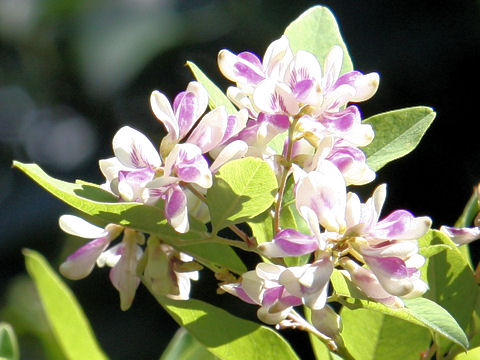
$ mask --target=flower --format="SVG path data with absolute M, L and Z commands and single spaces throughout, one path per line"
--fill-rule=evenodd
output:
M 156 237 L 151 236 L 148 241 L 146 253 L 147 258 L 143 274 L 145 279 L 150 285 L 153 293 L 159 295 L 168 297 L 177 300 L 188 300 L 191 286 L 190 280 L 198 280 L 199 276 L 198 270 L 202 267 L 194 262 L 192 257 L 184 253 L 178 251 L 169 245 L 160 243 Z
M 106 179 L 106 183 L 102 187 L 114 193 L 120 200 L 138 202 L 153 205 L 161 199 L 165 200 L 164 211 L 166 219 L 175 230 L 182 233 L 188 232 L 189 227 L 188 216 L 188 203 L 182 184 L 193 184 L 205 189 L 212 186 L 212 174 L 207 161 L 202 154 L 202 150 L 195 144 L 187 143 L 175 145 L 165 159 L 164 163 L 153 145 L 145 135 L 130 127 L 122 127 L 115 135 L 112 142 L 115 157 L 99 161 L 100 168 Z
M 328 161 L 320 161 L 317 169 L 306 174 L 301 173 L 295 189 L 297 209 L 307 222 L 314 237 L 296 233 L 291 230 L 283 230 L 276 235 L 271 243 L 263 243 L 259 248 L 269 254 L 278 255 L 282 254 L 291 255 L 315 252 L 317 260 L 319 252 L 330 252 L 337 251 L 341 254 L 354 253 L 355 257 L 366 264 L 378 282 L 386 293 L 404 298 L 418 297 L 427 290 L 427 286 L 420 278 L 419 268 L 424 264 L 425 260 L 418 252 L 417 240 L 429 230 L 432 221 L 427 217 L 415 217 L 407 210 L 396 210 L 380 221 L 380 214 L 386 195 L 386 185 L 381 185 L 376 188 L 372 196 L 365 204 L 361 203 L 357 195 L 353 193 L 346 194 L 345 183 L 339 170 Z M 357 267 L 348 266 L 347 271 L 358 271 Z M 320 232 L 320 226 L 324 228 L 324 232 Z M 390 298 L 382 295 L 381 299 Z
M 440 231 L 449 237 L 452 241 L 458 245 L 468 244 L 480 238 L 480 227 L 464 227 L 460 228 L 447 226 L 441 226 Z
M 93 269 L 98 259 L 114 239 L 120 235 L 124 228 L 114 224 L 107 225 L 104 229 L 91 224 L 79 217 L 71 215 L 62 215 L 59 219 L 59 225 L 62 230 L 68 234 L 88 239 L 93 239 L 81 247 L 68 257 L 60 266 L 60 273 L 67 278 L 74 280 L 79 280 L 89 275 Z
M 301 305 L 302 301 L 299 297 L 293 295 L 287 291 L 286 286 L 280 283 L 280 278 L 286 267 L 273 264 L 265 263 L 258 263 L 255 270 L 244 273 L 240 283 L 227 284 L 220 286 L 223 290 L 238 297 L 242 300 L 248 303 L 261 305 L 256 314 L 260 320 L 268 324 L 277 324 L 288 316 L 293 306 Z
M 80 218 L 72 215 L 62 215 L 59 219 L 59 224 L 62 230 L 72 235 L 87 238 L 96 238 L 81 247 L 66 259 L 60 266 L 60 271 L 63 276 L 76 281 L 89 275 L 96 263 L 100 268 L 106 265 L 112 268 L 110 271 L 110 279 L 115 288 L 119 291 L 122 310 L 127 310 L 131 305 L 134 299 L 135 293 L 140 281 L 136 274 L 136 266 L 143 252 L 138 245 L 144 243 L 144 235 L 136 231 L 113 224 L 109 224 L 103 229 L 91 224 Z M 107 248 L 114 239 L 120 235 L 123 231 L 124 235 L 121 242 L 107 250 Z

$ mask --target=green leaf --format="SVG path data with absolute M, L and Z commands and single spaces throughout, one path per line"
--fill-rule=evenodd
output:
M 306 11 L 295 20 L 286 28 L 284 33 L 289 40 L 291 49 L 295 53 L 299 50 L 306 50 L 314 54 L 317 58 L 323 67 L 323 61 L 330 50 L 335 45 L 340 45 L 344 52 L 342 68 L 341 72 L 345 73 L 353 70 L 353 66 L 346 46 L 342 38 L 338 25 L 334 16 L 328 8 L 321 6 L 314 6 Z
M 216 174 L 214 180 L 213 185 L 207 192 L 207 201 L 210 211 L 213 230 L 216 232 L 230 225 L 241 223 L 252 219 L 270 207 L 274 200 L 274 196 L 277 189 L 277 181 L 274 172 L 266 162 L 260 159 L 247 157 L 229 162 L 222 166 Z
M 11 360 L 17 360 L 20 358 L 18 344 L 16 336 L 14 331 L 11 325 L 2 321 L 0 324 L 0 359 Z
M 255 237 L 257 244 L 260 244 L 266 242 L 272 241 L 274 235 L 273 224 L 273 219 L 268 212 L 264 212 L 247 222 L 252 231 L 254 237 Z
M 456 227 L 467 227 L 472 226 L 473 221 L 475 217 L 480 211 L 480 206 L 478 196 L 475 190 L 472 195 L 468 201 L 462 213 L 454 225 Z
M 161 360 L 214 360 L 218 358 L 211 353 L 198 341 L 193 337 L 183 328 L 179 328 L 170 342 L 160 359 Z
M 466 350 L 469 346 L 469 342 L 464 332 L 457 322 L 448 311 L 436 303 L 428 299 L 422 297 L 414 299 L 404 300 L 407 308 L 407 311 L 424 324 L 424 326 L 434 331 L 462 347 Z
M 27 271 L 34 281 L 38 291 L 49 322 L 55 336 L 63 351 L 69 359 L 80 359 L 78 360 L 90 359 L 94 360 L 107 358 L 98 344 L 88 321 L 81 307 L 70 290 L 65 284 L 51 268 L 45 259 L 38 253 L 32 250 L 24 250 Z
M 404 321 L 400 319 L 377 312 L 366 309 L 359 309 L 353 310 L 343 307 L 340 314 L 342 319 L 343 326 L 342 337 L 347 348 L 355 360 L 381 360 L 385 359 L 394 360 L 416 360 L 421 358 L 420 354 L 429 348 L 431 340 L 430 332 L 425 328 Z
M 454 357 L 454 360 L 476 360 L 480 359 L 480 347 L 476 347 L 476 348 L 471 349 L 464 353 L 461 353 Z
M 375 134 L 375 138 L 370 144 L 362 149 L 365 153 L 367 157 L 367 163 L 373 171 L 377 171 L 389 162 L 404 156 L 412 151 L 418 144 L 428 128 L 434 120 L 436 114 L 431 108 L 420 106 L 391 111 L 375 115 L 363 121 L 363 123 L 372 124 Z
M 231 247 L 222 244 L 214 243 L 202 243 L 204 244 L 176 245 L 178 249 L 192 256 L 197 261 L 208 266 L 209 262 L 221 267 L 224 267 L 237 274 L 241 274 L 246 273 L 247 269 L 243 262 Z
M 222 90 L 215 85 L 203 72 L 197 65 L 192 62 L 187 61 L 187 65 L 190 69 L 195 77 L 206 89 L 209 95 L 209 105 L 211 109 L 221 106 L 225 106 L 226 110 L 228 114 L 234 114 L 238 112 L 237 110 Z
M 418 241 L 421 248 L 428 246 L 449 246 L 446 250 L 429 257 L 423 268 L 424 277 L 429 285 L 429 290 L 423 296 L 434 301 L 447 310 L 456 320 L 463 329 L 467 329 L 471 320 L 477 298 L 477 292 L 471 290 L 477 288 L 473 273 L 468 261 L 460 252 L 457 246 L 444 234 L 436 230 L 431 230 Z
M 352 310 L 361 308 L 376 311 L 429 329 L 466 349 L 468 346 L 468 340 L 464 332 L 455 319 L 449 312 L 439 305 L 429 299 L 423 298 L 419 298 L 408 300 L 404 300 L 406 307 L 399 309 L 394 309 L 377 302 L 370 300 L 361 292 L 355 286 L 351 281 L 344 277 L 340 271 L 334 270 L 331 277 L 333 287 L 340 303 Z
M 260 325 L 254 322 L 242 319 L 232 315 L 224 310 L 207 303 L 193 299 L 182 301 L 176 301 L 164 297 L 156 296 L 157 300 L 179 325 L 187 329 L 191 335 L 217 357 L 224 360 L 262 360 L 266 359 L 285 360 L 299 359 L 287 341 L 276 332 L 268 327 Z
M 56 179 L 48 175 L 37 164 L 23 164 L 14 160 L 13 165 L 22 171 L 50 193 L 69 205 L 90 216 L 96 217 L 105 223 L 114 223 L 125 226 L 150 234 L 156 235 L 164 241 L 199 259 L 207 260 L 239 273 L 245 268 L 243 263 L 231 248 L 222 244 L 208 244 L 196 245 L 194 240 L 203 240 L 210 237 L 205 226 L 192 218 L 190 218 L 191 230 L 185 234 L 178 233 L 167 223 L 162 208 L 146 205 L 139 203 L 117 202 L 116 198 L 111 194 L 101 189 L 97 185 L 79 181 L 71 183 Z

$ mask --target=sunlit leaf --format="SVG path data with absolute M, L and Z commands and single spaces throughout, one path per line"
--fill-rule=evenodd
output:
M 477 298 L 477 292 L 471 290 L 477 287 L 472 270 L 467 259 L 462 255 L 455 244 L 444 234 L 436 230 L 432 230 L 419 240 L 419 244 L 422 248 L 426 246 L 449 246 L 446 250 L 432 256 L 428 258 L 423 271 L 424 275 L 430 288 L 424 296 L 434 301 L 447 310 L 456 320 L 463 329 L 468 329 Z
M 110 222 L 129 227 L 150 234 L 158 235 L 164 241 L 176 246 L 183 251 L 200 259 L 208 260 L 232 270 L 238 273 L 245 269 L 243 263 L 230 247 L 220 244 L 208 244 L 196 245 L 194 240 L 201 240 L 210 237 L 205 226 L 191 217 L 190 221 L 191 229 L 187 234 L 179 234 L 168 224 L 164 216 L 163 210 L 159 207 L 130 202 L 117 202 L 113 195 L 101 189 L 97 185 L 79 181 L 71 183 L 56 179 L 48 175 L 37 164 L 24 164 L 16 161 L 12 164 L 21 170 L 46 190 L 64 202 L 86 214 L 94 217 L 106 223 Z
M 210 211 L 212 224 L 214 232 L 230 225 L 244 222 L 253 218 L 263 212 L 270 207 L 274 200 L 274 195 L 277 188 L 277 181 L 274 172 L 266 162 L 257 158 L 245 158 L 229 162 L 222 166 L 216 174 L 214 180 L 213 186 L 207 191 L 207 201 Z
M 202 301 L 192 299 L 184 301 L 177 301 L 158 296 L 157 300 L 179 325 L 187 329 L 191 335 L 217 357 L 224 360 L 262 360 L 266 359 L 285 360 L 299 359 L 287 341 L 276 332 L 268 327 L 234 316 L 222 309 Z
M 434 120 L 436 114 L 431 108 L 419 106 L 391 111 L 375 115 L 365 120 L 364 123 L 373 125 L 375 134 L 375 138 L 370 144 L 362 149 L 367 156 L 367 162 L 372 170 L 377 171 L 391 161 L 404 156 L 411 152 L 418 144 L 428 128 Z
M 359 309 L 353 310 L 343 307 L 341 313 L 343 325 L 342 337 L 352 356 L 357 360 L 417 360 L 421 358 L 420 354 L 429 348 L 431 340 L 430 332 L 427 329 L 388 315 L 366 309 Z
M 332 274 L 331 280 L 336 293 L 339 297 L 339 302 L 351 310 L 361 308 L 375 311 L 427 328 L 464 348 L 468 348 L 468 340 L 463 330 L 453 316 L 441 306 L 430 300 L 422 297 L 408 300 L 404 300 L 406 307 L 399 309 L 393 309 L 375 301 L 370 300 L 362 293 L 339 271 L 335 270 Z
M 330 49 L 335 45 L 339 45 L 343 48 L 344 56 L 342 67 L 342 73 L 348 72 L 353 70 L 353 66 L 346 46 L 342 38 L 338 25 L 334 16 L 328 8 L 321 6 L 314 6 L 303 13 L 286 28 L 284 33 L 288 38 L 292 49 L 295 54 L 299 50 L 306 50 L 312 53 L 318 58 L 321 65 L 323 66 L 323 61 Z
M 99 346 L 88 321 L 81 307 L 72 292 L 52 269 L 44 258 L 38 253 L 32 250 L 24 250 L 27 271 L 34 281 L 40 296 L 47 318 L 55 336 L 63 351 L 69 359 L 77 359 L 81 360 L 88 359 L 94 360 L 107 358 Z

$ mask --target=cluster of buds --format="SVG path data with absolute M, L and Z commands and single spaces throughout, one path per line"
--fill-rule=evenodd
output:
M 102 187 L 122 201 L 156 205 L 163 202 L 165 219 L 179 233 L 189 232 L 189 215 L 207 224 L 210 220 L 209 209 L 203 201 L 218 169 L 227 162 L 244 157 L 257 157 L 267 162 L 276 174 L 279 190 L 271 214 L 274 219 L 273 240 L 259 244 L 255 250 L 270 261 L 258 263 L 255 269 L 242 275 L 239 281 L 221 284 L 223 290 L 259 307 L 258 318 L 271 325 L 285 322 L 295 306 L 304 305 L 311 309 L 314 327 L 333 338 L 340 325 L 336 314 L 327 304 L 330 276 L 337 267 L 368 297 L 391 307 L 403 307 L 402 298 L 420 297 L 427 289 L 418 272 L 425 260 L 418 252 L 417 240 L 429 230 L 432 221 L 427 217 L 416 217 L 406 210 L 397 210 L 380 220 L 380 214 L 386 195 L 386 185 L 379 185 L 364 204 L 355 193 L 347 191 L 347 186 L 367 184 L 374 180 L 376 174 L 368 166 L 362 148 L 373 140 L 374 132 L 370 125 L 362 123 L 359 108 L 351 104 L 367 100 L 377 91 L 379 74 L 353 71 L 340 75 L 344 51 L 337 45 L 328 53 L 322 67 L 314 55 L 306 51 L 292 52 L 287 37 L 283 36 L 269 46 L 262 60 L 249 51 L 236 54 L 224 49 L 218 55 L 219 67 L 224 76 L 236 84 L 227 90 L 227 95 L 238 110 L 229 114 L 223 105 L 208 111 L 208 92 L 200 83 L 193 81 L 170 102 L 164 94 L 155 90 L 150 97 L 151 110 L 168 132 L 157 149 L 145 135 L 130 127 L 122 127 L 113 138 L 114 157 L 99 161 L 100 168 L 106 179 Z M 122 309 L 129 308 L 140 281 L 139 272 L 153 292 L 176 299 L 189 298 L 190 281 L 198 278 L 199 265 L 191 258 L 154 236 L 113 224 L 101 229 L 73 216 L 62 216 L 59 225 L 68 233 L 93 239 L 68 258 L 60 269 L 67 278 L 78 279 L 88 275 L 95 264 L 112 266 L 110 278 L 120 293 Z M 283 205 L 282 201 L 288 179 L 293 179 L 296 210 L 306 223 L 310 233 L 302 233 L 292 228 L 282 228 L 279 220 Z M 285 266 L 284 257 L 310 256 L 310 262 L 296 266 Z M 280 137 L 283 144 L 280 150 L 272 148 L 272 139 Z M 110 243 L 123 232 L 121 243 L 109 248 Z

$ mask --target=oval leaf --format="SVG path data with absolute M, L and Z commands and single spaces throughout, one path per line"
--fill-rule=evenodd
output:
M 338 301 L 349 309 L 355 309 L 362 308 L 371 310 L 385 314 L 429 329 L 435 332 L 466 349 L 468 348 L 468 339 L 461 327 L 449 312 L 436 303 L 426 298 L 420 298 L 404 300 L 406 307 L 399 309 L 393 309 L 377 302 L 367 299 L 365 295 L 358 290 L 349 279 L 345 278 L 340 271 L 334 270 L 331 277 L 332 284 L 335 291 L 339 298 Z
M 473 272 L 468 261 L 460 252 L 457 246 L 444 234 L 436 230 L 430 230 L 426 235 L 419 240 L 420 249 L 438 246 L 446 246 L 445 251 L 440 252 L 428 258 L 426 263 L 422 269 L 425 279 L 429 285 L 429 289 L 423 296 L 434 301 L 447 310 L 456 320 L 463 329 L 467 329 L 469 325 L 474 311 L 477 298 L 477 292 L 471 290 L 477 288 Z M 442 343 L 443 349 L 446 350 L 447 345 Z
M 213 185 L 207 192 L 207 203 L 209 207 L 211 216 L 211 220 L 214 232 L 218 231 L 230 225 L 241 223 L 253 218 L 269 208 L 273 202 L 277 187 L 277 181 L 274 172 L 266 162 L 260 159 L 248 157 L 229 162 L 222 166 L 216 174 Z
M 81 360 L 88 359 L 107 359 L 97 342 L 90 325 L 81 307 L 72 292 L 51 268 L 45 259 L 37 252 L 30 250 L 24 250 L 27 271 L 33 279 L 38 291 L 48 320 L 52 328 L 54 334 L 64 353 L 70 359 L 77 359 Z
M 338 25 L 334 16 L 328 8 L 321 6 L 314 6 L 303 13 L 286 28 L 284 33 L 289 40 L 291 49 L 295 53 L 299 50 L 306 50 L 314 54 L 321 64 L 330 50 L 335 45 L 339 45 L 343 48 L 344 55 L 341 73 L 345 73 L 353 70 L 353 65 L 346 46 L 342 38 Z
M 381 360 L 385 359 L 394 360 L 416 360 L 421 358 L 420 354 L 429 348 L 431 340 L 430 332 L 424 328 L 381 313 L 365 309 L 361 309 L 351 310 L 344 307 L 341 312 L 343 326 L 342 337 L 346 346 L 353 357 L 357 360 Z
M 407 108 L 383 113 L 375 115 L 365 120 L 364 123 L 372 125 L 375 133 L 375 138 L 370 144 L 362 149 L 365 153 L 367 157 L 367 163 L 372 170 L 377 171 L 389 162 L 404 156 L 409 153 L 417 146 L 424 134 L 435 118 L 436 114 L 431 108 L 420 106 L 417 107 Z

